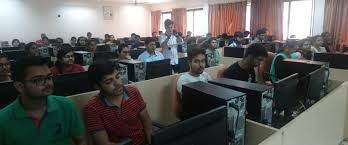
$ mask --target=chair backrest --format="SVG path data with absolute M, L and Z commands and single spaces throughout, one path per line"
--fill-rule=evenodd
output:
M 182 99 L 180 94 L 177 90 L 177 83 L 180 76 L 176 76 L 171 83 L 171 94 L 172 98 L 173 106 L 172 105 L 175 114 L 178 119 L 180 119 L 180 115 L 182 111 Z
M 227 67 L 224 67 L 220 69 L 217 74 L 217 78 L 222 78 L 225 71 L 226 71 Z

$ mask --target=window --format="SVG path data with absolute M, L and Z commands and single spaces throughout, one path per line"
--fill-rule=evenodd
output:
M 164 32 L 165 32 L 164 23 L 164 22 L 166 19 L 170 19 L 171 21 L 171 12 L 163 12 L 161 18 L 161 23 L 160 30 Z
M 206 20 L 208 16 L 207 15 L 203 10 L 202 8 L 198 9 L 192 9 L 187 11 L 187 31 L 191 31 L 193 36 L 205 36 L 208 31 L 207 24 L 204 24 L 208 22 Z
M 294 38 L 301 39 L 305 38 L 309 36 L 310 36 L 311 32 L 312 10 L 312 0 L 295 0 L 297 1 L 291 0 L 293 1 L 285 2 L 284 4 L 284 8 L 283 19 L 284 17 L 283 23 L 283 27 L 284 39 L 289 38 L 292 36 L 297 36 Z
M 249 3 L 247 4 L 246 13 L 246 22 L 245 31 L 249 31 L 250 33 L 250 28 L 251 14 L 251 4 Z

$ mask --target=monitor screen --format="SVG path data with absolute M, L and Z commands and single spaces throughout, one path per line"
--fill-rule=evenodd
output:
M 138 59 L 139 55 L 140 55 L 147 49 L 134 49 L 130 50 L 130 55 L 132 59 Z
M 224 49 L 224 57 L 230 57 L 239 58 L 243 58 L 245 53 L 245 49 L 244 48 L 234 47 L 226 47 L 222 48 Z
M 316 61 L 329 62 L 330 68 L 344 69 L 348 69 L 348 64 L 346 63 L 348 60 L 348 55 L 346 54 L 330 53 L 315 53 L 314 56 L 314 60 Z
M 146 65 L 146 80 L 160 77 L 172 75 L 172 68 L 170 64 L 170 59 L 165 59 L 163 60 L 155 61 L 151 62 L 147 62 Z
M 314 101 L 319 101 L 325 94 L 325 90 L 324 92 L 325 86 L 325 84 L 327 84 L 329 72 L 329 69 L 324 67 L 323 67 L 314 71 L 309 74 L 309 79 L 307 95 L 308 98 Z
M 80 73 L 75 73 L 59 75 L 55 78 L 54 85 L 54 95 L 64 96 L 68 96 L 83 93 L 93 91 L 95 90 L 90 83 L 88 79 L 88 73 L 86 72 L 78 72 Z
M 25 51 L 23 50 L 15 50 L 11 51 L 3 51 L 3 53 L 7 55 L 10 60 L 17 60 L 24 56 L 25 56 Z
M 227 111 L 226 106 L 222 106 L 204 113 L 198 115 L 189 119 L 182 121 L 161 129 L 153 133 L 152 138 L 152 145 L 212 145 L 228 145 L 227 132 Z
M 273 83 L 274 87 L 274 91 L 275 105 L 275 110 L 279 112 L 283 111 L 284 110 L 288 111 L 296 105 L 296 101 L 298 98 L 297 90 L 299 81 L 299 75 L 296 73 L 278 81 Z

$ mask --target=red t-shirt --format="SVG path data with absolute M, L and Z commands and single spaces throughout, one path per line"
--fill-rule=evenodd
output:
M 115 106 L 111 106 L 106 103 L 103 97 L 99 96 L 95 96 L 92 100 L 91 99 L 84 109 L 86 125 L 89 133 L 92 134 L 98 131 L 104 130 L 108 133 L 109 141 L 116 143 L 121 141 L 126 138 L 132 139 L 134 145 L 138 145 L 142 144 L 145 140 L 145 134 L 144 129 L 142 123 L 140 119 L 140 112 L 146 108 L 146 104 L 143 100 L 141 95 L 137 88 L 133 86 L 127 86 L 125 90 L 127 91 L 127 97 L 123 99 L 122 103 L 121 108 Z
M 61 71 L 59 71 L 59 68 L 55 66 L 55 67 L 50 68 L 51 72 L 54 74 L 66 74 L 70 73 L 83 72 L 85 71 L 83 67 L 81 65 L 77 64 L 74 64 L 68 67 L 63 67 Z

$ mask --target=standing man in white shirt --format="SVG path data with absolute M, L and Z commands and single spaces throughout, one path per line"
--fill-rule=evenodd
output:
M 177 41 L 176 37 L 173 32 L 174 28 L 173 21 L 172 21 L 168 19 L 164 21 L 166 32 L 160 35 L 160 37 L 159 41 L 162 49 L 162 53 L 163 53 L 165 59 L 169 59 L 171 60 L 170 63 L 172 66 L 174 72 L 177 73 L 178 71 L 177 67 L 178 61 Z

